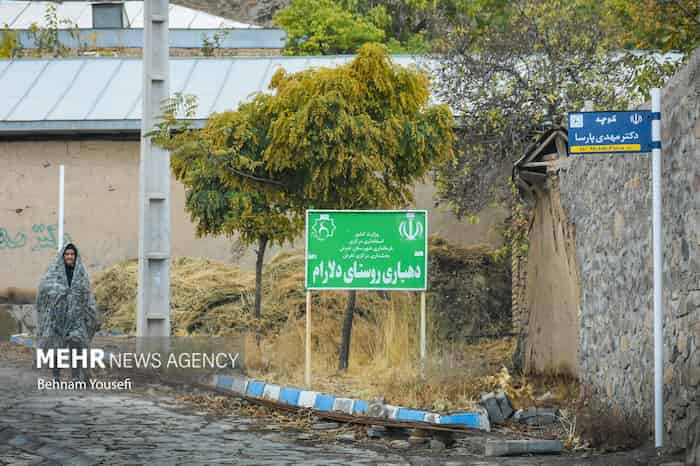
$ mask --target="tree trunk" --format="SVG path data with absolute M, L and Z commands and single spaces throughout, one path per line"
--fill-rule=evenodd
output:
M 341 345 L 339 356 L 339 370 L 346 370 L 348 367 L 352 327 L 355 308 L 356 296 L 356 290 L 349 290 L 348 295 L 348 300 L 344 318 Z
M 255 298 L 254 311 L 255 318 L 258 319 L 261 317 L 261 309 L 262 305 L 261 301 L 262 295 L 262 276 L 264 255 L 268 241 L 268 237 L 261 237 L 258 241 L 258 246 L 256 264 Z

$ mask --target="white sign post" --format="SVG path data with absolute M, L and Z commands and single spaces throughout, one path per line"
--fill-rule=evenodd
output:
M 659 448 L 663 447 L 663 380 L 664 372 L 663 349 L 663 266 L 664 262 L 663 253 L 662 184 L 661 180 L 662 174 L 660 120 L 661 105 L 660 88 L 651 89 L 652 111 L 653 116 L 652 123 L 652 213 L 653 235 L 653 299 L 654 321 L 654 373 L 655 427 L 655 446 Z
M 58 250 L 59 252 L 63 249 L 64 227 L 64 175 L 65 171 L 64 169 L 64 165 L 59 165 L 59 197 L 58 220 L 58 233 L 57 242 Z
M 639 110 L 619 112 L 612 111 L 598 112 L 569 112 L 568 125 L 569 132 L 568 136 L 569 154 L 652 153 L 652 210 L 653 292 L 654 354 L 654 390 L 655 444 L 657 448 L 663 447 L 663 380 L 664 376 L 663 335 L 664 320 L 663 315 L 663 241 L 661 131 L 661 96 L 659 88 L 652 88 L 651 93 L 652 112 Z

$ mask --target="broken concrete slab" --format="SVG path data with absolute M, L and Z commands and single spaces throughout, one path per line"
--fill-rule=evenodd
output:
M 511 403 L 508 397 L 503 391 L 496 392 L 495 397 L 503 417 L 506 419 L 510 418 L 513 413 L 513 408 Z
M 535 425 L 541 426 L 551 424 L 557 421 L 558 411 L 556 408 L 539 408 L 531 407 L 524 411 L 520 409 L 515 415 L 513 419 L 522 424 Z
M 487 411 L 490 422 L 498 424 L 503 423 L 505 419 L 502 413 L 497 399 L 495 394 L 492 392 L 490 393 L 486 393 L 481 396 L 480 405 L 484 407 Z

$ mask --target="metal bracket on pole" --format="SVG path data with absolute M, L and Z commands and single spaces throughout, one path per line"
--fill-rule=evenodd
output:
M 663 244 L 662 188 L 662 172 L 660 120 L 661 102 L 660 89 L 655 88 L 651 90 L 652 114 L 659 117 L 652 119 L 652 213 L 653 235 L 653 302 L 654 324 L 654 368 L 655 432 L 655 446 L 659 448 L 663 447 L 664 438 L 663 377 L 664 373 L 663 332 L 664 319 L 663 312 L 663 267 L 664 263 Z
M 139 209 L 139 259 L 137 305 L 137 337 L 166 337 L 170 335 L 170 205 L 169 201 L 170 185 L 170 159 L 169 152 L 151 142 L 151 138 L 144 136 L 152 130 L 161 109 L 162 102 L 169 98 L 168 0 L 145 0 L 144 5 L 144 45 L 142 63 L 142 109 Z

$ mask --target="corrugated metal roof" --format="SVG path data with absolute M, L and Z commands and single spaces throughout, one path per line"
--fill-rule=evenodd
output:
M 0 113 L 0 133 L 34 133 L 48 131 L 138 131 L 141 112 L 141 58 L 91 58 L 71 57 L 63 58 L 0 60 L 0 100 L 4 104 Z M 205 120 L 209 114 L 235 108 L 255 93 L 266 90 L 274 72 L 281 66 L 291 72 L 312 68 L 337 66 L 351 60 L 353 56 L 329 56 L 325 57 L 244 57 L 170 58 L 170 94 L 178 92 L 197 96 L 198 106 L 194 120 Z M 394 56 L 394 62 L 404 66 L 416 64 L 422 59 L 409 56 Z
M 48 5 L 53 4 L 56 8 L 56 15 L 60 22 L 58 29 L 71 29 L 76 25 L 83 30 L 93 28 L 92 4 L 97 2 L 71 1 L 60 2 L 0 0 L 0 25 L 8 25 L 10 29 L 28 29 L 34 23 L 45 28 L 46 24 L 45 14 Z M 170 4 L 169 13 L 169 28 L 174 29 L 209 29 L 232 28 L 240 29 L 257 28 L 258 26 L 239 22 L 212 15 L 208 13 L 191 9 L 180 5 Z M 143 28 L 143 1 L 138 1 L 123 1 L 126 20 L 125 28 Z

